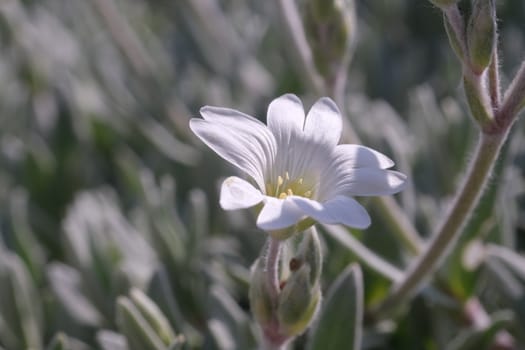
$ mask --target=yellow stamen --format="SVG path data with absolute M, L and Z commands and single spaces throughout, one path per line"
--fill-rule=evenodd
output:
M 307 190 L 304 194 L 304 197 L 308 197 L 307 198 L 311 197 L 312 193 L 309 189 L 308 192 Z
M 287 188 L 287 195 L 289 196 L 293 195 L 293 191 L 289 188 L 288 190 Z
M 277 186 L 281 186 L 284 182 L 283 178 L 279 175 L 277 179 Z
M 285 175 L 286 180 L 290 180 L 290 177 L 288 171 L 287 172 L 286 170 Z
M 278 198 L 281 199 L 283 199 L 287 197 L 287 194 L 283 192 L 281 193 L 280 193 Z
M 298 184 L 301 185 L 303 184 L 303 178 L 299 178 L 298 180 Z

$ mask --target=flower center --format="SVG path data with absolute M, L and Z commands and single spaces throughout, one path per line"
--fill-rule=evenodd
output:
M 282 199 L 286 198 L 288 196 L 295 195 L 304 197 L 309 198 L 312 196 L 312 188 L 306 183 L 302 177 L 301 178 L 291 179 L 289 175 L 288 171 L 286 171 L 283 178 L 280 174 L 277 178 L 276 183 L 267 183 L 266 187 L 266 191 L 267 195 L 273 196 Z

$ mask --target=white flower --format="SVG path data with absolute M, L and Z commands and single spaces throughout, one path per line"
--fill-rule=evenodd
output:
M 396 171 L 386 170 L 394 165 L 393 161 L 384 155 L 367 147 L 349 144 L 338 145 L 342 131 L 342 117 L 335 103 L 329 98 L 322 98 L 313 105 L 306 118 L 302 104 L 297 96 L 288 93 L 272 101 L 267 112 L 267 126 L 255 118 L 231 109 L 206 106 L 199 111 L 204 119 L 192 118 L 189 127 L 199 138 L 220 156 L 238 168 L 249 177 L 250 182 L 235 176 L 227 178 L 222 184 L 220 202 L 223 209 L 230 210 L 252 207 L 262 202 L 263 206 L 257 218 L 257 227 L 267 231 L 275 231 L 290 227 L 305 219 L 326 224 L 341 224 L 362 229 L 370 226 L 370 216 L 352 196 L 363 196 L 389 195 L 400 191 L 405 184 L 406 176 Z

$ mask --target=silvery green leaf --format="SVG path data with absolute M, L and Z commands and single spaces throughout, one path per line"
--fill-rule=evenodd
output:
M 171 286 L 166 270 L 163 266 L 159 266 L 154 274 L 149 286 L 149 293 L 155 301 L 164 311 L 167 317 L 174 326 L 175 330 L 179 331 L 183 329 L 185 322 L 176 298 L 175 292 Z
M 496 259 L 505 265 L 513 274 L 517 278 L 521 281 L 521 283 L 525 284 L 525 256 L 521 255 L 510 249 L 505 247 L 491 244 L 487 246 L 487 258 Z
M 46 348 L 46 350 L 69 350 L 70 347 L 68 338 L 67 337 L 64 333 L 57 333 L 53 338 Z
M 186 144 L 175 138 L 171 132 L 167 130 L 164 126 L 157 122 L 152 118 L 144 121 L 139 129 L 143 132 L 144 136 L 163 154 L 171 160 L 187 165 L 195 165 L 199 158 L 199 154 L 193 147 Z
M 77 339 L 70 337 L 63 333 L 59 331 L 53 338 L 46 348 L 46 350 L 91 350 L 92 348 L 86 344 Z
M 165 345 L 145 319 L 137 308 L 129 298 L 125 297 L 119 297 L 117 301 L 117 310 L 116 319 L 118 328 L 127 339 L 130 350 L 141 350 L 145 349 L 158 350 L 165 350 Z
M 513 313 L 506 311 L 500 311 L 491 316 L 489 324 L 481 329 L 472 329 L 462 332 L 447 345 L 446 350 L 468 350 L 489 349 L 497 332 L 508 326 L 513 320 Z
M 208 221 L 209 213 L 207 199 L 206 194 L 202 190 L 198 189 L 193 189 L 190 193 L 189 198 L 191 221 L 191 233 L 190 238 L 192 241 L 193 249 L 195 249 L 199 243 L 204 237 L 208 235 L 209 231 L 209 225 Z
M 52 263 L 47 268 L 47 272 L 51 287 L 59 302 L 73 319 L 80 324 L 95 326 L 101 326 L 104 322 L 104 318 L 101 314 L 88 298 L 83 293 L 81 281 L 81 277 L 78 271 L 66 265 L 59 263 Z
M 243 311 L 229 293 L 221 286 L 215 285 L 211 287 L 208 303 L 208 328 L 212 334 L 220 349 L 231 349 L 230 345 L 233 344 L 235 349 L 248 349 L 254 347 L 254 335 L 248 315 Z
M 3 320 L 0 324 L 0 337 L 5 337 L 4 341 L 13 341 L 10 347 L 38 348 L 42 348 L 42 311 L 41 306 L 36 288 L 30 275 L 21 259 L 15 254 L 6 251 L 0 246 L 0 316 Z
M 361 346 L 362 330 L 363 308 L 363 283 L 361 270 L 358 264 L 352 264 L 345 269 L 331 286 L 328 291 L 322 306 L 317 320 L 310 331 L 307 346 L 307 350 L 328 349 L 339 349 L 358 350 Z
M 44 272 L 43 267 L 45 264 L 45 253 L 37 239 L 30 225 L 28 214 L 28 201 L 27 194 L 24 192 L 19 190 L 17 191 L 13 191 L 10 202 L 11 206 L 10 210 L 11 214 L 13 235 L 16 243 L 16 250 L 18 254 L 25 263 L 33 279 L 38 283 L 42 278 Z
M 171 344 L 176 339 L 175 334 L 168 321 L 157 305 L 145 294 L 140 290 L 136 288 L 133 288 L 130 293 L 131 299 L 139 310 L 144 318 L 149 324 L 160 338 L 167 345 Z
M 126 338 L 122 335 L 118 333 L 112 331 L 106 330 L 101 330 L 97 332 L 96 339 L 98 344 L 102 350 L 128 350 Z

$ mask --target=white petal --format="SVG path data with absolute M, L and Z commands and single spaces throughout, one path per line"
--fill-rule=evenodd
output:
M 337 145 L 334 152 L 335 159 L 334 160 L 334 166 L 349 168 L 375 168 L 386 169 L 391 167 L 395 164 L 392 160 L 383 154 L 370 148 L 364 146 L 352 144 Z
M 264 206 L 257 219 L 257 226 L 262 229 L 268 231 L 278 230 L 289 227 L 297 223 L 304 215 L 293 203 L 289 198 L 289 197 L 283 200 L 271 197 L 266 197 Z
M 370 225 L 371 220 L 366 210 L 355 200 L 349 197 L 343 196 L 338 196 L 326 202 L 322 203 L 302 197 L 292 196 L 291 199 L 305 214 L 321 223 L 328 224 L 343 224 L 347 226 L 362 229 L 366 228 Z
M 272 101 L 268 107 L 267 118 L 268 127 L 274 135 L 277 141 L 278 145 L 287 146 L 295 136 L 303 133 L 303 129 L 305 117 L 304 110 L 302 103 L 296 95 L 290 94 L 285 94 Z
M 237 167 L 255 180 L 260 188 L 264 188 L 264 178 L 272 163 L 276 152 L 276 143 L 274 137 L 264 124 L 253 118 L 237 111 L 224 108 L 210 107 L 209 106 L 201 108 L 201 113 L 205 119 L 190 119 L 190 128 L 199 138 L 220 156 Z
M 305 134 L 307 135 L 308 139 L 314 140 L 319 143 L 325 143 L 333 146 L 337 145 L 340 139 L 342 131 L 342 118 L 339 110 L 334 101 L 327 97 L 323 97 L 316 102 L 311 108 L 306 118 L 304 129 Z
M 220 198 L 220 204 L 223 209 L 228 210 L 232 210 L 252 207 L 262 201 L 264 197 L 262 193 L 246 181 L 238 177 L 232 176 L 224 180 L 221 187 Z
M 389 195 L 394 194 L 402 190 L 406 184 L 406 176 L 399 172 L 387 170 L 367 168 L 355 169 L 339 174 L 339 178 L 331 185 L 332 187 L 327 195 L 328 198 L 340 194 L 350 196 L 366 196 Z

